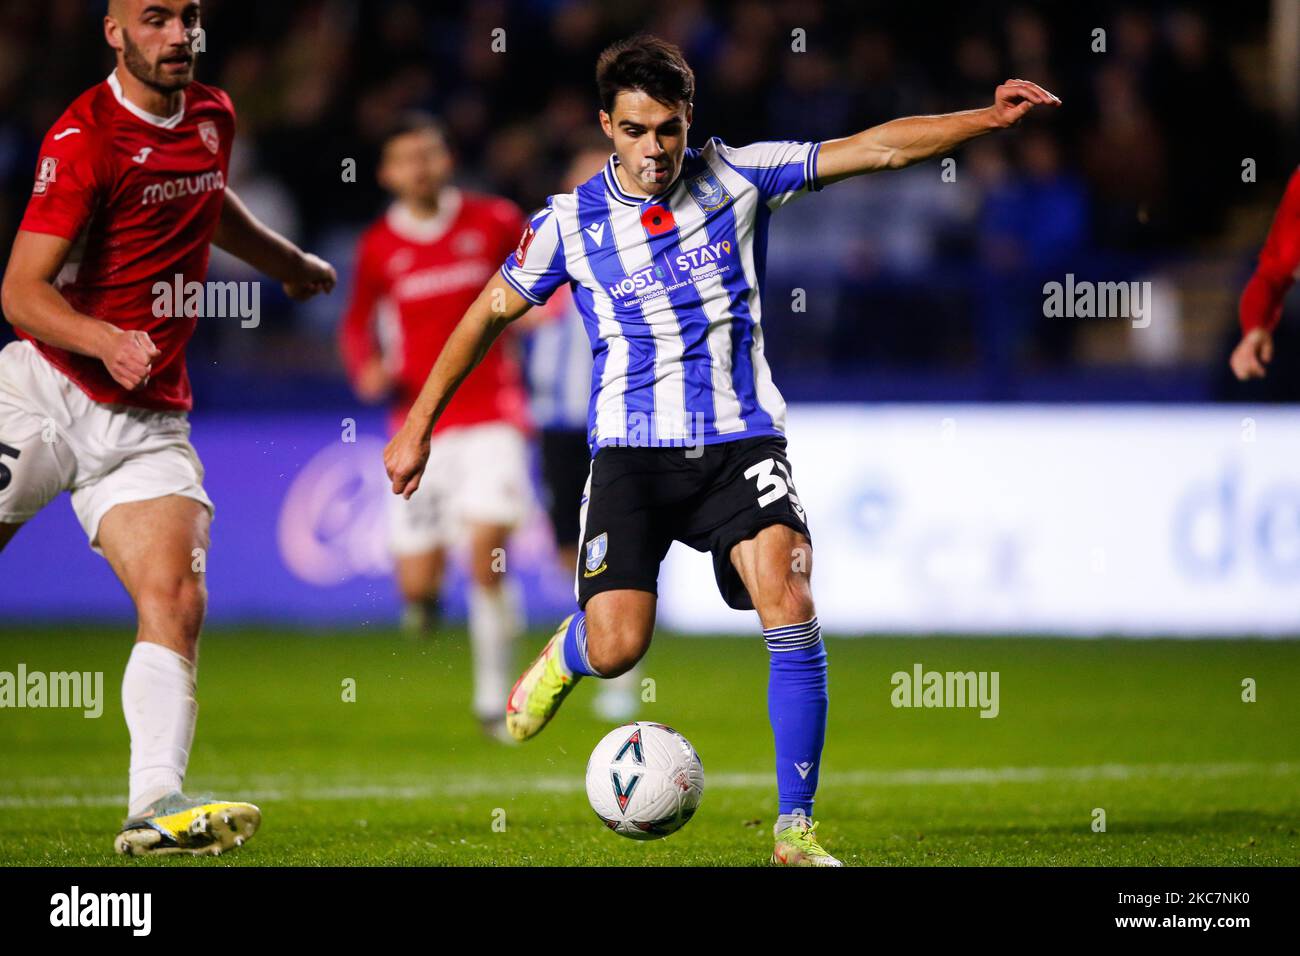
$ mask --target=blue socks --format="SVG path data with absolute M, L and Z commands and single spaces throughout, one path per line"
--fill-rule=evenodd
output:
M 801 813 L 811 821 L 825 736 L 828 702 L 827 658 L 816 617 L 808 622 L 763 630 L 764 637 L 770 653 L 769 716 L 775 740 L 779 811 L 782 815 Z
M 780 815 L 800 814 L 811 820 L 824 743 L 829 699 L 827 661 L 818 621 L 815 617 L 808 622 L 763 630 L 764 638 L 770 653 L 769 716 L 775 740 L 776 766 Z M 565 665 L 574 676 L 600 676 L 591 666 L 588 658 L 585 614 L 579 612 L 574 615 L 564 636 L 563 653 Z
M 571 619 L 563 641 L 563 655 L 565 665 L 573 676 L 600 676 L 590 665 L 588 658 L 585 614 L 579 610 Z

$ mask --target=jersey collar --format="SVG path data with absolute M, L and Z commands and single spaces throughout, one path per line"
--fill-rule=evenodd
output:
M 614 170 L 619 163 L 616 153 L 611 155 L 604 169 L 604 179 L 607 190 L 612 197 L 621 203 L 632 206 L 640 206 L 644 204 L 666 201 L 674 190 L 681 179 L 685 166 L 685 157 L 676 177 L 661 193 L 654 196 L 640 196 L 629 193 L 621 187 Z
M 163 117 L 147 112 L 130 101 L 125 96 L 115 71 L 109 75 L 106 81 L 118 102 L 131 113 L 140 119 L 154 126 L 165 129 L 174 129 L 181 123 L 185 115 L 186 104 L 185 95 L 182 90 L 180 108 L 172 116 Z
M 438 211 L 434 216 L 426 219 L 417 218 L 402 203 L 395 203 L 389 208 L 386 218 L 387 226 L 401 238 L 410 242 L 429 244 L 438 240 L 447 232 L 459 214 L 462 202 L 460 190 L 448 185 L 440 191 L 438 199 Z

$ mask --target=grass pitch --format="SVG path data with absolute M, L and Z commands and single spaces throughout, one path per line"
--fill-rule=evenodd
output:
M 660 634 L 642 666 L 655 691 L 638 716 L 670 724 L 692 739 L 703 759 L 707 783 L 701 810 L 686 828 L 665 840 L 637 844 L 604 830 L 587 805 L 582 781 L 588 751 L 610 726 L 592 713 L 593 681 L 577 688 L 553 724 L 530 743 L 512 748 L 483 737 L 469 713 L 468 648 L 461 631 L 416 644 L 388 631 L 312 633 L 214 630 L 205 635 L 199 679 L 200 716 L 186 790 L 258 802 L 264 828 L 246 848 L 218 859 L 118 860 L 110 846 L 124 812 L 127 737 L 120 710 L 119 682 L 131 640 L 129 627 L 0 629 L 0 671 L 103 671 L 105 706 L 99 720 L 68 710 L 0 709 L 0 865 L 758 865 L 770 854 L 775 788 L 766 704 L 767 656 L 759 637 L 703 639 Z M 869 638 L 830 640 L 831 714 L 817 809 L 823 843 L 849 865 L 1297 865 L 1300 856 L 1300 642 Z M 1000 714 L 983 720 L 974 709 L 902 709 L 891 706 L 891 675 L 921 662 L 927 671 L 999 671 Z M 1242 702 L 1244 678 L 1256 681 L 1258 701 Z M 535 653 L 544 636 L 533 634 L 520 655 Z M 355 680 L 356 702 L 344 702 L 345 680 Z M 1093 832 L 1097 809 L 1105 812 L 1105 832 Z

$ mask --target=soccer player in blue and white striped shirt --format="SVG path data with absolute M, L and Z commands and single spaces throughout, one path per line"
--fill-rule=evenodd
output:
M 812 543 L 784 447 L 784 404 L 765 361 L 761 326 L 767 233 L 772 213 L 794 199 L 851 176 L 904 167 L 949 151 L 969 139 L 1013 125 L 1036 105 L 1060 105 L 1056 97 L 1033 83 L 1012 79 L 997 88 L 992 106 L 951 114 L 903 118 L 828 142 L 763 142 L 736 148 L 715 139 L 688 149 L 695 79 L 677 47 L 644 34 L 604 50 L 596 67 L 601 126 L 615 150 L 604 169 L 571 193 L 554 196 L 531 217 L 518 248 L 484 289 L 448 340 L 405 424 L 384 452 L 393 492 L 409 496 L 420 487 L 433 425 L 456 389 L 506 325 L 568 283 L 585 322 L 594 357 L 587 430 L 593 454 L 582 516 L 582 553 L 575 573 L 579 611 L 566 620 L 516 685 L 507 703 L 507 726 L 520 741 L 539 732 L 582 676 L 609 678 L 629 670 L 649 647 L 654 626 L 659 566 L 673 540 L 712 554 L 719 591 L 731 607 L 757 610 L 770 655 L 769 711 L 775 742 L 779 806 L 772 862 L 789 865 L 838 866 L 816 840 L 812 816 L 828 707 L 826 659 L 811 592 Z

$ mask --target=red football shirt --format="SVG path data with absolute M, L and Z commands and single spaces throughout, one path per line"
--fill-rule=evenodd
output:
M 1239 318 L 1244 333 L 1256 328 L 1275 329 L 1280 319 L 1285 296 L 1300 273 L 1300 168 L 1292 176 L 1274 219 L 1258 261 L 1257 267 L 1242 294 L 1239 305 Z
M 193 401 L 183 353 L 197 320 L 183 314 L 156 318 L 154 284 L 205 281 L 210 243 L 221 212 L 235 126 L 234 108 L 224 91 L 195 82 L 184 91 L 182 108 L 172 117 L 154 117 L 125 99 L 115 74 L 81 95 L 49 130 L 42 145 L 35 186 L 20 229 L 64 237 L 75 244 L 56 286 L 75 310 L 126 330 L 144 330 L 161 352 L 145 385 L 131 392 L 118 385 L 100 360 L 51 346 L 19 331 L 95 401 L 169 410 L 190 410 Z
M 524 223 L 522 212 L 510 201 L 447 188 L 440 200 L 438 215 L 428 220 L 417 219 L 398 204 L 367 230 L 360 241 L 351 301 L 340 328 L 340 345 L 346 370 L 354 380 L 363 364 L 380 355 L 395 379 L 395 399 L 389 424 L 399 428 L 453 329 L 507 255 L 513 252 Z M 436 425 L 437 430 L 498 420 L 527 428 L 527 402 L 512 335 L 498 341 L 460 387 Z

